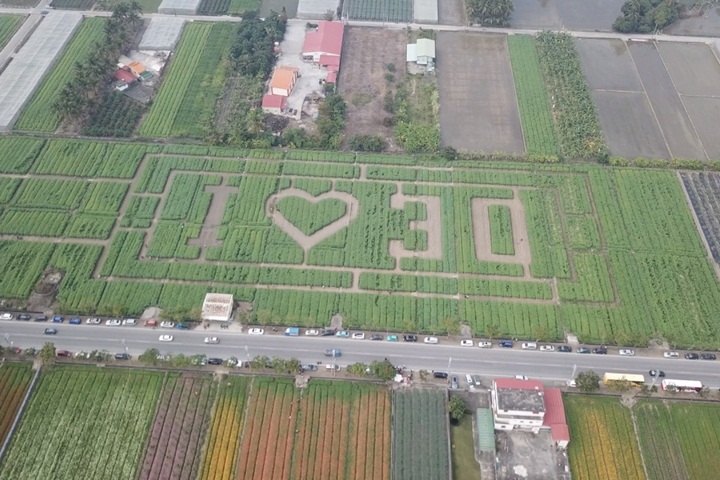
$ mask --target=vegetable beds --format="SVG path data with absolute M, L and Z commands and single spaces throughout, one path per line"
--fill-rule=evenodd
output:
M 32 366 L 30 363 L 5 363 L 0 369 L 0 405 L 2 405 L 2 409 L 0 409 L 0 444 L 5 441 L 14 420 L 19 410 L 28 388 L 33 375 Z

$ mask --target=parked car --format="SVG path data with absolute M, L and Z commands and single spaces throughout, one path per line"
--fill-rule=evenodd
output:
M 318 370 L 318 366 L 315 364 L 303 364 L 299 367 L 304 371 L 316 371 Z
M 365 339 L 365 333 L 363 332 L 354 332 L 352 335 L 352 339 L 357 339 L 361 340 Z
M 325 356 L 332 357 L 340 357 L 342 354 L 341 350 L 337 349 L 329 349 L 325 350 Z
M 221 365 L 224 363 L 223 359 L 219 358 L 208 358 L 207 363 L 210 365 Z
M 370 338 L 371 340 L 376 341 L 381 341 L 383 340 L 383 336 L 379 334 L 372 334 Z
M 129 326 L 133 326 L 137 325 L 137 320 L 135 319 L 129 318 L 131 319 L 126 319 L 122 320 L 122 325 Z
M 115 359 L 118 360 L 130 360 L 131 358 L 131 356 L 129 354 L 125 353 L 116 353 L 115 355 Z
M 204 342 L 206 344 L 218 344 L 219 342 L 219 338 L 217 337 L 205 337 Z
M 700 359 L 705 360 L 716 360 L 716 355 L 711 353 L 701 353 L 700 355 Z
M 433 377 L 439 379 L 446 379 L 448 378 L 448 374 L 445 372 L 444 372 L 437 371 L 433 372 Z
M 572 347 L 571 347 L 567 345 L 561 345 L 557 347 L 557 351 L 567 353 L 572 352 Z
M 417 342 L 417 335 L 407 334 L 408 335 L 403 335 L 403 341 L 408 342 Z
M 73 317 L 69 320 L 69 324 L 78 325 L 80 325 L 82 322 L 80 318 L 76 317 Z
M 47 328 L 44 330 L 44 334 L 47 335 L 56 335 L 58 331 L 54 328 Z
M 632 349 L 620 349 L 619 351 L 619 355 L 624 356 L 633 356 L 635 355 L 635 351 Z
M 651 370 L 650 369 L 649 374 L 651 377 L 665 377 L 665 373 L 664 371 L 656 370 Z
M 522 342 L 521 348 L 524 350 L 536 350 L 537 348 L 537 344 L 534 342 L 524 342 L 523 344 Z
M 459 388 L 457 376 L 452 376 L 451 381 L 451 389 L 457 389 Z
M 338 337 L 343 338 L 349 338 L 350 336 L 350 332 L 346 330 L 339 330 L 341 331 L 337 331 L 335 335 Z
M 679 353 L 675 351 L 668 351 L 663 353 L 664 358 L 676 359 L 679 358 Z
M 239 360 L 235 357 L 231 357 L 224 363 L 229 367 L 235 367 L 240 366 L 240 364 Z
M 144 326 L 149 327 L 156 327 L 158 324 L 156 320 L 147 320 L 144 322 Z
M 513 348 L 513 342 L 511 341 L 506 340 L 502 340 L 498 342 L 498 346 L 504 348 Z
M 7 313 L 7 312 L 0 315 L 0 320 L 12 320 L 14 317 L 15 316 L 11 313 Z
M 65 350 L 58 350 L 57 349 L 56 354 L 58 357 L 71 357 L 73 356 L 72 352 Z
M 438 344 L 439 342 L 438 338 L 433 336 L 428 336 L 424 338 L 424 343 L 427 344 Z
M 207 364 L 207 357 L 204 355 L 200 354 L 191 357 L 191 365 L 198 366 L 203 366 Z
M 386 341 L 395 342 L 399 341 L 397 335 L 392 334 L 386 336 Z
M 123 323 L 118 319 L 109 319 L 104 323 L 108 326 L 119 326 Z
M 341 367 L 339 365 L 335 364 L 326 364 L 325 367 L 326 371 L 336 371 L 334 372 L 340 371 Z
M 464 347 L 473 347 L 474 345 L 474 344 L 473 340 L 465 339 L 463 340 L 461 340 L 460 345 Z
M 88 352 L 83 351 L 79 351 L 75 353 L 74 356 L 77 359 L 89 359 L 90 357 L 90 353 Z
M 172 335 L 164 334 L 166 335 L 160 335 L 159 337 L 159 341 L 162 342 L 172 342 L 174 338 Z
M 318 336 L 320 333 L 320 331 L 316 329 L 309 329 L 305 331 L 305 335 L 308 336 Z
M 606 355 L 607 353 L 607 348 L 603 346 L 599 347 L 597 347 L 592 349 L 592 353 L 595 354 Z
M 324 329 L 320 331 L 320 336 L 334 336 L 336 332 L 336 330 L 334 329 Z
M 27 348 L 23 351 L 23 355 L 31 357 L 35 357 L 39 352 L 40 351 L 32 347 L 28 348 Z
M 555 351 L 555 347 L 551 345 L 541 345 L 540 347 L 540 351 L 554 352 Z
M 529 380 L 529 378 L 527 376 L 523 375 L 515 375 L 515 379 L 522 380 Z
M 101 319 L 99 318 L 94 317 L 86 319 L 86 324 L 93 324 L 98 325 L 96 324 L 101 324 Z
M 177 323 L 176 327 L 174 328 L 181 330 L 188 330 L 190 329 L 190 325 L 186 323 Z
M 472 386 L 473 384 L 476 388 L 481 386 L 482 384 L 480 375 L 473 375 L 471 376 L 472 380 Z
M 577 352 L 577 353 L 582 354 L 589 354 L 591 353 L 591 349 L 587 347 L 578 347 Z
M 41 316 L 36 316 L 34 319 L 35 322 L 44 322 L 48 321 L 48 317 L 44 315 L 39 315 Z
M 17 320 L 24 321 L 28 321 L 32 318 L 31 315 L 24 313 L 17 315 Z
M 479 341 L 478 343 L 478 347 L 481 348 L 492 348 L 492 343 L 489 341 Z
M 248 334 L 253 335 L 263 335 L 264 333 L 264 329 L 260 328 L 251 328 L 248 330 Z
M 63 323 L 64 321 L 64 317 L 62 316 L 54 316 L 52 320 L 53 323 Z
M 171 321 L 162 321 L 160 325 L 161 328 L 173 328 L 175 327 L 175 323 Z
M 687 359 L 691 360 L 695 360 L 699 359 L 698 353 L 690 352 L 684 355 L 684 358 Z

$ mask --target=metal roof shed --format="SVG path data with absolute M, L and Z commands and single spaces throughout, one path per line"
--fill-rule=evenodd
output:
M 479 408 L 476 410 L 477 424 L 478 444 L 480 452 L 490 452 L 495 453 L 495 438 L 493 417 L 491 409 L 487 408 Z
M 336 12 L 338 7 L 338 0 L 299 0 L 297 11 L 297 18 L 304 19 L 314 19 L 319 20 L 324 18 L 325 14 L 329 11 Z
M 185 22 L 185 18 L 175 17 L 152 17 L 148 26 L 144 33 L 139 45 L 139 50 L 154 51 L 173 51 L 179 39 Z
M 430 39 L 421 38 L 417 40 L 417 51 L 416 49 L 417 57 L 417 63 L 424 65 L 431 61 L 434 61 L 435 57 L 435 41 Z
M 158 13 L 162 14 L 177 15 L 194 15 L 199 5 L 201 0 L 163 0 L 158 9 Z
M 201 316 L 202 320 L 215 321 L 230 321 L 234 302 L 233 295 L 231 294 L 208 293 L 205 297 L 202 308 Z

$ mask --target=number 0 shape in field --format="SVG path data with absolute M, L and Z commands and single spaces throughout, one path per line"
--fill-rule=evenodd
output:
M 294 188 L 289 188 L 270 196 L 266 203 L 266 213 L 272 218 L 275 225 L 291 237 L 303 250 L 307 251 L 322 241 L 346 227 L 357 217 L 359 210 L 359 201 L 350 194 L 333 190 L 314 197 L 305 191 Z M 346 203 L 347 207 L 344 215 L 310 235 L 306 234 L 287 219 L 283 215 L 276 207 L 279 200 L 287 197 L 298 197 L 315 204 L 327 199 L 335 199 Z

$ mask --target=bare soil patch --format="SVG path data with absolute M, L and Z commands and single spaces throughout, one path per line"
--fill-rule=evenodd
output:
M 439 23 L 445 25 L 467 25 L 467 19 L 465 9 L 465 4 L 463 0 L 442 0 L 438 2 L 438 9 Z
M 384 110 L 384 97 L 389 90 L 394 91 L 393 84 L 385 80 L 386 73 L 390 73 L 387 67 L 389 63 L 395 65 L 394 79 L 400 79 L 405 75 L 406 41 L 406 33 L 402 30 L 379 29 L 375 28 L 349 27 L 345 30 L 341 72 L 338 85 L 339 91 L 347 103 L 346 126 L 345 135 L 347 140 L 357 134 L 366 135 L 377 135 L 387 138 L 392 150 L 399 150 L 393 147 L 392 137 L 393 129 L 383 125 L 383 119 L 393 116 Z

